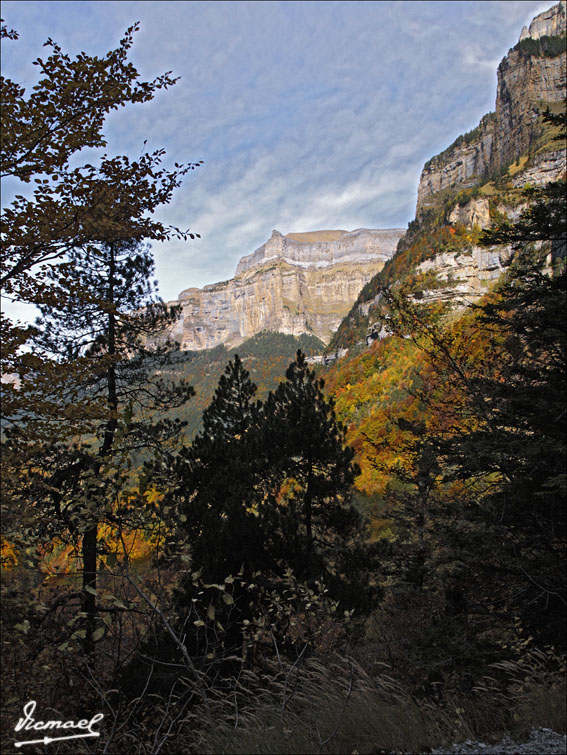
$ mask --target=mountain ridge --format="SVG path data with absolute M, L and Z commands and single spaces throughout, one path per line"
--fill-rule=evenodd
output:
M 349 322 L 355 326 L 358 342 L 378 300 L 380 286 L 394 275 L 407 275 L 410 270 L 425 274 L 446 276 L 448 284 L 424 293 L 428 298 L 479 298 L 510 262 L 509 250 L 487 251 L 474 243 L 480 229 L 489 227 L 498 214 L 517 215 L 522 201 L 521 190 L 525 184 L 543 185 L 566 174 L 566 152 L 557 145 L 551 128 L 543 126 L 539 115 L 545 108 L 560 112 L 567 83 L 564 35 L 567 2 L 563 0 L 537 16 L 499 64 L 495 111 L 484 116 L 474 130 L 457 138 L 449 147 L 426 162 L 420 176 L 415 220 L 405 229 L 320 230 L 282 234 L 276 229 L 265 243 L 239 261 L 233 279 L 185 290 L 171 304 L 181 304 L 181 317 L 166 335 L 182 350 L 210 349 L 222 344 L 230 348 L 263 331 L 276 331 L 295 336 L 310 332 L 333 349 L 352 346 L 355 341 Z M 426 244 L 427 229 L 436 229 Z M 439 228 L 451 229 L 442 238 Z M 421 248 L 412 251 L 414 242 Z

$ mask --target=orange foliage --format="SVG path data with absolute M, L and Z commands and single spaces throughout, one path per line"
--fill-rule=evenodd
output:
M 100 549 L 105 552 L 100 557 L 102 562 L 110 568 L 114 568 L 116 564 L 125 559 L 132 561 L 139 561 L 149 559 L 163 543 L 166 534 L 157 516 L 153 515 L 146 527 L 136 527 L 133 521 L 130 526 L 103 524 L 98 526 L 98 540 Z M 77 562 L 80 557 L 80 541 L 70 543 L 55 537 L 48 543 L 40 545 L 36 548 L 37 563 L 39 571 L 47 576 L 78 573 L 80 566 Z M 164 498 L 164 494 L 152 488 L 147 489 L 141 494 L 138 488 L 134 488 L 121 494 L 114 508 L 118 518 L 122 517 L 125 521 L 136 516 L 136 510 L 145 503 L 156 505 Z
M 411 431 L 400 429 L 399 420 L 421 426 L 424 437 L 447 438 L 458 432 L 467 432 L 477 427 L 481 420 L 471 406 L 471 394 L 467 386 L 474 377 L 497 373 L 498 355 L 503 336 L 480 323 L 473 312 L 468 312 L 456 322 L 440 331 L 443 335 L 443 348 L 432 341 L 427 343 L 418 333 L 411 340 L 388 336 L 357 356 L 335 364 L 326 377 L 326 390 L 334 399 L 338 418 L 347 428 L 347 441 L 355 450 L 360 473 L 355 483 L 358 489 L 368 495 L 383 494 L 395 470 L 397 474 L 404 470 L 411 476 L 419 444 Z M 458 229 L 448 229 L 456 234 Z
M 1 560 L 0 562 L 3 569 L 9 570 L 18 565 L 19 561 L 16 549 L 13 544 L 9 542 L 3 537 L 0 543 L 0 556 Z

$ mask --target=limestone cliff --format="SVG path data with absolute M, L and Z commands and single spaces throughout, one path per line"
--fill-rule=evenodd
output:
M 234 278 L 199 289 L 191 288 L 182 292 L 177 301 L 169 304 L 181 304 L 181 316 L 169 334 L 185 350 L 207 349 L 222 344 L 232 347 L 263 330 L 272 330 L 294 335 L 312 333 L 327 343 L 363 287 L 382 267 L 393 254 L 404 229 L 369 230 L 360 229 L 353 231 L 324 231 L 284 236 L 276 230 L 268 241 L 254 252 L 240 259 Z
M 556 180 L 566 171 L 565 151 L 538 142 L 542 132 L 537 116 L 547 105 L 561 102 L 565 96 L 567 80 L 565 51 L 561 49 L 559 37 L 565 34 L 566 0 L 562 1 L 536 17 L 530 25 L 529 30 L 524 29 L 518 45 L 511 49 L 499 65 L 496 104 L 495 112 L 484 117 L 477 128 L 456 140 L 447 150 L 430 160 L 423 169 L 418 190 L 417 212 L 435 203 L 441 192 L 455 192 L 477 185 L 488 177 L 504 170 L 512 163 L 524 156 L 528 158 L 525 168 L 530 171 L 529 179 L 530 183 L 546 183 L 551 180 Z M 547 47 L 540 42 L 551 39 L 556 41 Z
M 442 283 L 442 287 L 423 293 L 423 299 L 436 300 L 451 300 L 458 305 L 466 305 L 478 300 L 498 279 L 505 268 L 509 265 L 512 258 L 512 249 L 508 246 L 489 248 L 472 245 L 458 251 L 443 251 L 418 265 L 417 272 L 422 273 L 434 272 Z M 471 200 L 464 206 L 456 204 L 448 216 L 448 223 L 453 224 L 461 224 L 469 228 L 475 226 L 486 228 L 491 224 L 488 198 L 480 197 Z M 511 219 L 519 214 L 520 206 L 507 213 Z
M 544 36 L 551 36 L 565 33 L 566 19 L 566 3 L 563 1 L 535 17 L 530 24 L 529 28 L 523 27 L 520 38 L 522 40 L 527 38 L 538 39 Z

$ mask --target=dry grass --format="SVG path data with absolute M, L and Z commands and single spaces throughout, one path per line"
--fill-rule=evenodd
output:
M 521 739 L 534 727 L 547 727 L 561 733 L 565 732 L 565 681 L 561 660 L 551 654 L 534 652 L 527 655 L 522 662 L 501 664 L 494 670 L 499 677 L 498 684 L 491 678 L 469 695 L 447 695 L 442 705 L 415 698 L 390 676 L 390 669 L 381 663 L 367 670 L 350 659 L 339 659 L 332 662 L 311 661 L 302 666 L 291 667 L 266 682 L 253 675 L 242 678 L 234 695 L 219 703 L 214 717 L 215 725 L 204 730 L 201 745 L 206 753 L 261 753 L 277 755 L 283 753 L 373 753 L 396 751 L 420 753 L 431 748 L 469 739 L 498 741 L 505 733 Z
M 529 158 L 528 154 L 518 158 L 518 161 L 511 164 L 508 169 L 508 174 L 512 177 L 524 169 Z
M 514 662 L 508 661 L 495 665 L 495 670 L 505 675 L 505 690 L 497 689 L 487 690 L 491 697 L 510 712 L 510 730 L 519 737 L 527 734 L 532 728 L 543 727 L 550 728 L 559 733 L 567 733 L 567 692 L 565 659 L 550 651 L 532 650 L 520 661 Z
M 527 651 L 521 661 L 496 663 L 491 674 L 470 693 L 456 693 L 445 687 L 441 702 L 411 694 L 408 685 L 394 679 L 391 667 L 368 656 L 362 661 L 334 656 L 286 663 L 277 657 L 263 673 L 244 670 L 234 682 L 203 675 L 207 703 L 199 703 L 200 693 L 193 680 L 185 677 L 182 667 L 174 688 L 167 696 L 145 695 L 128 703 L 114 699 L 99 688 L 100 699 L 91 701 L 90 709 L 106 713 L 101 742 L 61 743 L 54 753 L 95 753 L 140 755 L 212 753 L 281 755 L 299 753 L 337 754 L 341 753 L 374 754 L 393 751 L 417 753 L 463 740 L 498 741 L 507 733 L 520 742 L 532 727 L 547 727 L 561 733 L 565 732 L 565 662 L 551 652 Z M 98 686 L 93 678 L 90 685 L 93 691 Z M 11 731 L 15 720 L 13 715 L 8 725 Z
M 242 679 L 239 692 L 230 702 L 225 701 L 215 717 L 216 723 L 205 735 L 203 744 L 207 753 L 290 753 L 372 753 L 395 750 L 418 752 L 447 740 L 458 733 L 466 737 L 469 731 L 458 716 L 415 701 L 389 676 L 384 665 L 368 672 L 348 658 L 325 664 L 312 660 L 301 667 L 292 667 L 271 680 L 261 694 L 254 694 L 250 679 Z

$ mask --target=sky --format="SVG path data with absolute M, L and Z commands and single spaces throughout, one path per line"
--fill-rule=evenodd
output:
M 329 229 L 405 227 L 414 216 L 419 178 L 424 162 L 477 125 L 482 116 L 495 108 L 497 63 L 518 40 L 523 26 L 554 2 L 503 0 L 451 2 L 408 1 L 242 2 L 72 0 L 2 1 L 2 17 L 21 37 L 2 45 L 2 73 L 30 89 L 38 72 L 32 61 L 46 53 L 43 44 L 50 36 L 71 56 L 83 51 L 100 56 L 115 48 L 127 27 L 140 21 L 130 58 L 146 81 L 170 70 L 181 80 L 149 103 L 128 106 L 106 119 L 107 153 L 137 156 L 144 149 L 166 148 L 166 165 L 203 160 L 205 165 L 189 174 L 171 203 L 155 214 L 163 222 L 200 233 L 201 239 L 153 244 L 161 296 L 165 301 L 175 299 L 182 290 L 232 278 L 239 259 L 266 242 L 274 228 L 284 233 Z

